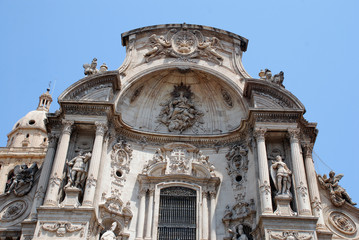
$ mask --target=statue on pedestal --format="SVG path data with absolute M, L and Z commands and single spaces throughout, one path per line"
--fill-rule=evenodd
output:
M 68 182 L 66 186 L 64 187 L 72 187 L 81 188 L 81 185 L 85 180 L 88 168 L 88 162 L 92 156 L 93 155 L 89 152 L 85 154 L 81 150 L 78 155 L 71 160 L 66 163 L 68 166 Z
M 291 195 L 290 191 L 291 183 L 291 176 L 292 172 L 282 160 L 281 156 L 277 155 L 275 161 L 272 161 L 271 170 L 271 176 L 274 183 L 275 187 L 277 190 L 277 195 L 281 195 L 285 194 L 290 196 Z

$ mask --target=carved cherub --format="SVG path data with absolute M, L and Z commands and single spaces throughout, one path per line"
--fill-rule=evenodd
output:
M 97 66 L 97 60 L 98 59 L 94 58 L 91 63 L 92 64 L 85 63 L 87 64 L 83 64 L 84 72 L 85 75 L 90 75 L 98 73 L 100 71 L 96 68 Z
M 151 44 L 152 50 L 151 50 L 143 56 L 145 56 L 145 61 L 148 62 L 153 58 L 158 55 L 162 53 L 166 48 L 170 48 L 172 44 L 171 43 L 171 42 L 166 40 L 163 36 L 159 36 L 159 38 L 156 34 L 152 34 L 149 38 L 149 40 Z
M 335 171 L 330 171 L 329 175 L 329 179 L 325 174 L 322 176 L 318 175 L 318 180 L 320 184 L 326 188 L 329 192 L 332 203 L 336 206 L 342 206 L 345 202 L 346 201 L 353 205 L 357 205 L 351 199 L 349 195 L 344 188 L 339 185 L 339 182 L 344 175 L 342 174 L 335 175 Z
M 223 47 L 218 38 L 214 37 L 207 37 L 204 42 L 200 42 L 198 45 L 198 49 L 202 50 L 204 55 L 209 58 L 216 61 L 219 65 L 221 65 L 223 61 L 223 57 L 216 52 L 217 49 L 219 48 L 223 49 Z

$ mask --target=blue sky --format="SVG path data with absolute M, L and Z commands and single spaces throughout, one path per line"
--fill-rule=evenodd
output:
M 311 1 L 307 0 L 279 1 L 244 1 L 240 0 L 226 1 L 109 1 L 10 1 L 0 0 L 0 70 L 1 74 L 0 103 L 1 116 L 0 146 L 6 146 L 6 135 L 18 119 L 37 107 L 38 96 L 44 92 L 51 80 L 53 88 L 52 94 L 55 99 L 69 86 L 83 77 L 82 63 L 90 63 L 95 56 L 99 63 L 106 62 L 110 70 L 116 69 L 121 65 L 125 55 L 125 50 L 121 45 L 121 33 L 140 27 L 158 24 L 173 23 L 186 23 L 206 25 L 230 31 L 249 39 L 248 49 L 243 58 L 243 65 L 251 76 L 258 77 L 259 69 L 270 68 L 274 74 L 284 70 L 285 75 L 284 86 L 300 99 L 306 108 L 305 118 L 311 122 L 318 122 L 319 133 L 315 147 L 315 152 L 325 163 L 314 157 L 318 173 L 328 173 L 330 169 L 346 174 L 341 182 L 355 201 L 359 202 L 358 182 L 359 158 L 356 151 L 359 147 L 358 100 L 358 91 L 359 81 L 357 71 L 359 63 L 359 13 L 359 1 Z M 51 108 L 51 113 L 59 108 L 55 102 Z

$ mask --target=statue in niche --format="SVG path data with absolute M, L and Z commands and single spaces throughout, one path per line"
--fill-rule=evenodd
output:
M 7 185 L 9 186 L 6 192 L 6 194 L 8 194 L 12 192 L 17 196 L 23 196 L 27 194 L 31 189 L 34 181 L 34 176 L 38 169 L 37 165 L 35 162 L 30 168 L 25 164 L 15 166 L 14 170 L 14 174 L 10 181 L 11 182 Z
M 338 207 L 342 206 L 345 202 L 347 202 L 352 205 L 357 205 L 351 199 L 349 195 L 344 188 L 339 185 L 339 182 L 344 175 L 342 174 L 335 175 L 335 171 L 330 171 L 329 175 L 329 179 L 325 174 L 322 176 L 318 175 L 318 179 L 320 184 L 329 191 L 331 201 L 334 205 Z
M 282 160 L 282 157 L 279 155 L 277 155 L 275 161 L 272 161 L 271 170 L 271 176 L 274 183 L 275 187 L 277 190 L 277 195 L 281 195 L 285 194 L 286 195 L 291 195 L 290 191 L 291 183 L 291 176 L 292 172 Z
M 100 240 L 116 240 L 117 238 L 114 232 L 117 226 L 117 223 L 115 222 L 113 222 L 110 229 L 108 230 L 101 236 Z
M 232 234 L 232 238 L 230 239 L 235 240 L 248 240 L 248 238 L 244 232 L 243 229 L 243 225 L 241 224 L 238 225 L 233 227 L 233 229 L 228 229 L 228 232 Z
M 68 166 L 68 170 L 67 174 L 68 178 L 68 182 L 66 186 L 64 187 L 72 187 L 81 188 L 81 186 L 85 180 L 86 178 L 88 167 L 88 162 L 90 159 L 92 155 L 90 152 L 84 154 L 82 150 L 80 150 L 78 156 L 75 157 L 71 160 L 66 163 Z
M 171 93 L 172 99 L 165 103 L 161 104 L 163 107 L 158 118 L 159 122 L 167 126 L 169 132 L 178 131 L 181 133 L 187 129 L 195 125 L 198 127 L 201 122 L 200 119 L 203 115 L 203 113 L 197 110 L 191 100 L 193 94 L 190 89 L 190 86 L 185 86 L 181 81 L 181 84 L 174 87 L 174 91 Z

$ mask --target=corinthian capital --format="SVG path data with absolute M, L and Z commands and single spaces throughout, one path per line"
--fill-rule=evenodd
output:
M 48 147 L 50 148 L 54 148 L 56 146 L 59 136 L 59 134 L 57 133 L 51 133 L 48 135 L 49 145 Z
M 107 130 L 108 129 L 107 124 L 108 123 L 102 122 L 95 122 L 96 128 L 96 135 L 101 135 L 103 136 Z
M 312 153 L 314 144 L 313 143 L 305 142 L 303 143 L 302 144 L 303 150 L 304 150 L 303 152 L 305 156 L 306 157 L 310 157 L 310 158 L 312 157 Z
M 74 123 L 74 121 L 71 121 L 63 119 L 62 121 L 63 127 L 63 133 L 71 134 L 72 130 L 72 127 Z
M 267 131 L 267 129 L 265 128 L 255 128 L 254 131 L 254 137 L 258 140 L 265 140 L 265 134 Z
M 298 142 L 299 140 L 299 138 L 300 130 L 296 128 L 292 128 L 288 129 L 288 137 L 289 137 L 291 142 Z

